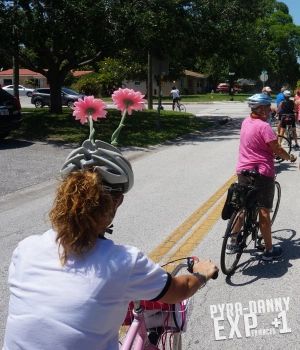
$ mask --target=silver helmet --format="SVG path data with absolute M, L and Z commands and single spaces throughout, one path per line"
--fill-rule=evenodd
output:
M 90 140 L 83 141 L 82 147 L 76 149 L 69 154 L 60 170 L 62 176 L 65 177 L 71 172 L 81 170 L 85 168 L 92 168 L 100 173 L 107 184 L 121 184 L 123 188 L 123 193 L 129 192 L 134 183 L 134 177 L 131 165 L 128 161 L 117 148 L 105 142 L 98 140 L 95 141 L 94 146 Z

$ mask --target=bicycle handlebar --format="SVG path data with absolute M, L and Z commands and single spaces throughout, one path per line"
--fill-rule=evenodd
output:
M 191 273 L 193 273 L 194 259 L 196 257 L 192 256 L 191 257 L 187 257 L 187 270 Z M 218 278 L 218 272 L 215 272 L 212 277 L 213 280 L 214 278 L 214 280 Z

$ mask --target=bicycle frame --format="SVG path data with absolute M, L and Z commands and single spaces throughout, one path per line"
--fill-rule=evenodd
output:
M 160 350 L 156 345 L 150 343 L 146 326 L 146 323 L 144 315 L 144 310 L 142 306 L 140 301 L 134 301 L 134 307 L 132 311 L 134 318 L 126 335 L 120 350 L 127 350 L 131 349 L 134 344 L 133 350 Z M 177 275 L 180 270 L 186 267 L 188 267 L 188 263 L 179 263 L 171 273 L 172 277 L 173 276 Z M 177 350 L 178 342 L 178 338 L 174 336 L 173 341 L 173 348 Z
M 159 350 L 159 348 L 154 345 L 150 343 L 147 332 L 144 316 L 143 310 L 140 305 L 140 301 L 134 301 L 134 308 L 133 312 L 134 316 L 134 319 L 131 325 L 123 343 L 121 350 L 127 350 L 131 348 L 135 340 L 134 350 L 141 350 L 145 349 L 150 350 Z

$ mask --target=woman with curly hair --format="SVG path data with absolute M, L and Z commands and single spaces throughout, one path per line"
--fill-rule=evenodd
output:
M 118 208 L 122 203 L 124 196 L 133 186 L 133 172 L 130 164 L 115 147 L 97 140 L 94 146 L 90 141 L 85 141 L 83 146 L 70 153 L 61 170 L 63 179 L 57 189 L 54 204 L 50 214 L 52 228 L 43 234 L 30 236 L 20 242 L 13 255 L 9 273 L 10 295 L 9 311 L 3 350 L 71 349 L 70 350 L 118 349 L 118 333 L 127 311 L 130 300 L 157 300 L 169 303 L 175 303 L 192 296 L 219 269 L 208 259 L 201 260 L 195 259 L 194 274 L 173 277 L 138 249 L 128 245 L 117 245 L 111 240 L 104 237 L 106 232 L 111 232 L 110 226 Z

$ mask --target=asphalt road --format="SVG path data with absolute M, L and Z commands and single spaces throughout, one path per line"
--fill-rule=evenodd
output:
M 189 321 L 188 331 L 183 337 L 184 349 L 262 349 L 269 348 L 275 350 L 285 348 L 298 349 L 300 329 L 298 313 L 300 301 L 298 297 L 299 251 L 299 219 L 298 210 L 300 203 L 299 194 L 299 174 L 298 165 L 285 162 L 279 167 L 277 179 L 282 185 L 282 198 L 278 216 L 273 227 L 274 241 L 282 246 L 285 254 L 278 262 L 264 263 L 253 248 L 243 255 L 236 273 L 228 279 L 220 272 L 218 280 L 209 282 L 194 298 L 192 315 Z M 164 239 L 169 236 L 189 217 L 215 193 L 234 174 L 238 151 L 240 123 L 250 113 L 246 104 L 234 102 L 187 106 L 199 118 L 220 121 L 227 117 L 232 119 L 225 125 L 216 124 L 213 128 L 160 145 L 143 149 L 125 149 L 124 154 L 131 160 L 135 175 L 135 185 L 120 208 L 115 220 L 115 228 L 112 238 L 116 243 L 136 245 L 150 255 Z M 7 139 L 0 147 L 1 166 L 0 205 L 0 240 L 2 248 L 0 271 L 0 347 L 4 333 L 9 294 L 7 283 L 7 272 L 12 251 L 20 240 L 29 235 L 41 233 L 50 226 L 45 220 L 52 203 L 54 190 L 57 183 L 56 176 L 61 164 L 72 147 L 53 143 L 29 142 Z M 207 257 L 219 264 L 222 236 L 226 228 L 226 222 L 218 219 L 210 228 L 202 240 L 193 247 L 193 254 L 202 257 Z M 216 208 L 212 207 L 200 221 L 200 226 L 205 226 Z M 177 247 L 183 244 L 179 241 Z

